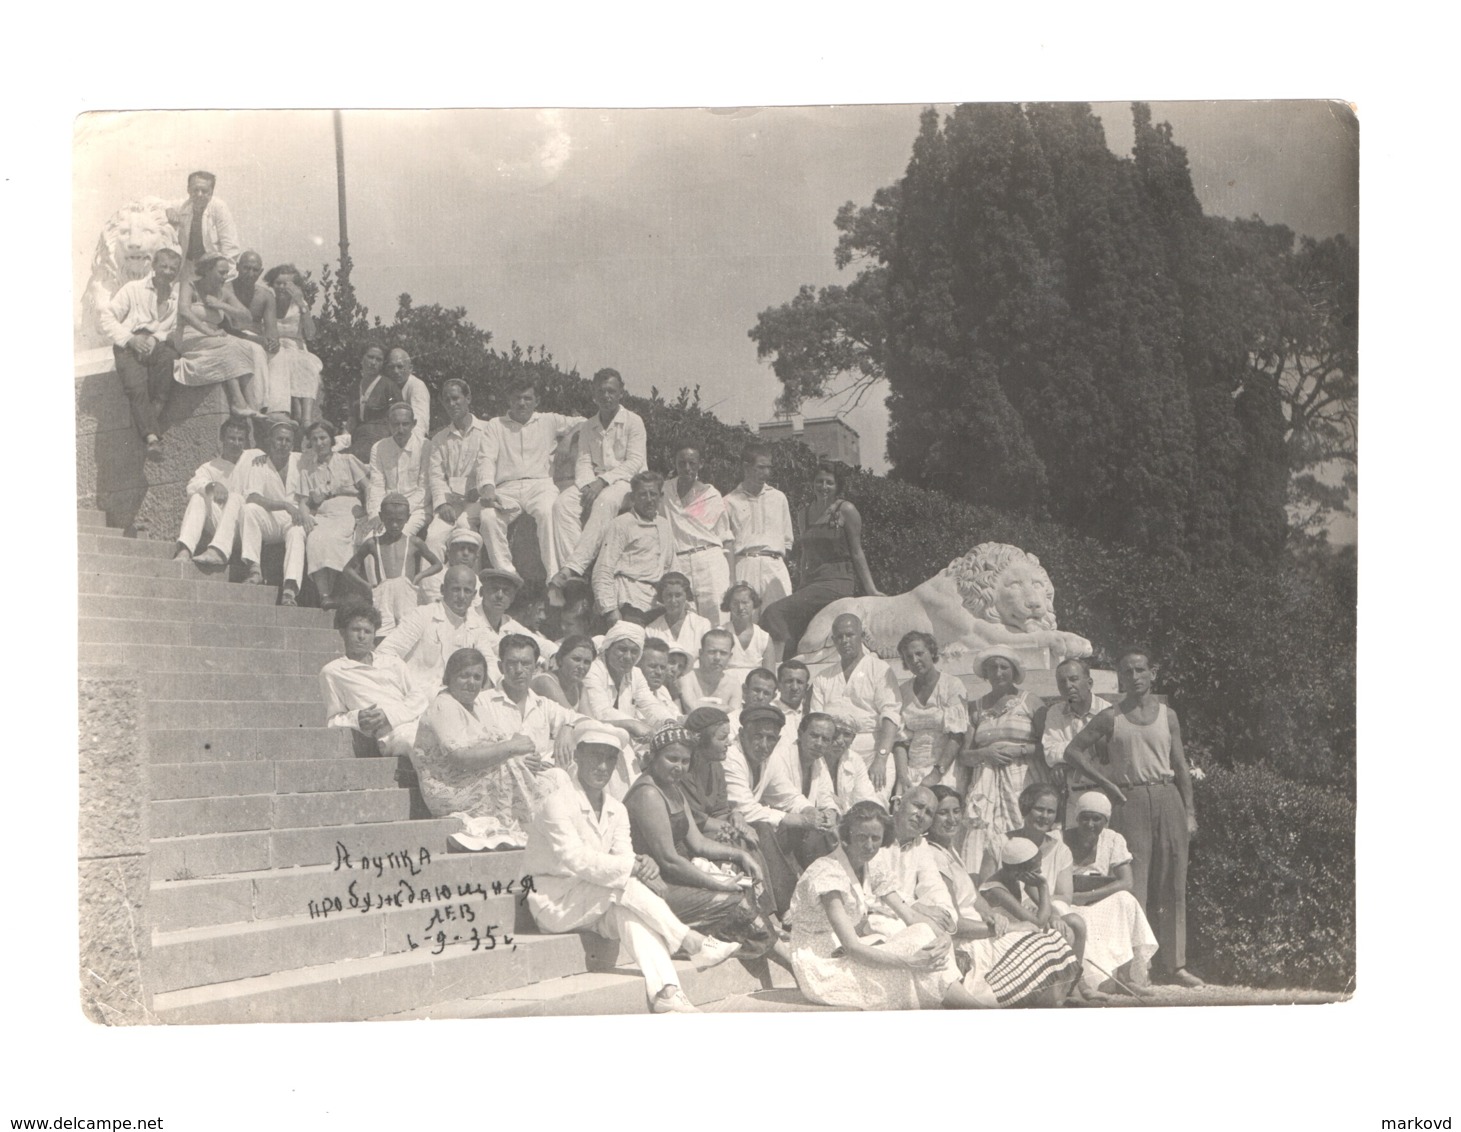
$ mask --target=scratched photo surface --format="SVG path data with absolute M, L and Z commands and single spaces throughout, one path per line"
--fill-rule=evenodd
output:
M 1358 123 L 1343 103 L 1230 101 L 743 108 L 105 112 L 75 120 L 72 232 L 79 588 L 81 1000 L 92 1021 L 127 1025 L 595 1014 L 1332 1003 L 1354 993 L 1355 649 Z

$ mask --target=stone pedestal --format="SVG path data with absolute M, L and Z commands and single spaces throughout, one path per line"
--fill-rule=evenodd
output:
M 1054 670 L 1048 651 L 1044 647 L 1014 648 L 1025 669 L 1025 678 L 1021 687 L 1035 696 L 1048 701 L 1058 696 Z M 988 693 L 990 685 L 977 672 L 973 653 L 963 653 L 955 656 L 941 656 L 938 665 L 941 671 L 956 676 L 965 686 L 971 701 Z M 1093 692 L 1110 700 L 1117 696 L 1117 677 L 1113 670 L 1091 669 Z M 900 659 L 892 658 L 889 663 L 899 684 L 911 678 L 911 674 L 904 668 Z M 834 657 L 833 661 L 809 665 L 814 675 L 829 670 L 838 663 Z
M 77 485 L 77 506 L 105 510 L 109 525 L 130 530 L 141 520 L 155 539 L 171 540 L 178 530 L 186 504 L 184 488 L 198 466 L 217 455 L 219 428 L 228 415 L 227 399 L 220 385 L 192 388 L 174 384 L 164 423 L 164 458 L 156 463 L 145 460 L 145 444 L 133 425 L 129 405 L 116 372 L 111 348 L 78 351 L 75 364 Z

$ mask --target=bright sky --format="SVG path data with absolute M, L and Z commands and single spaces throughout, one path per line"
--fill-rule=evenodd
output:
M 361 301 L 389 322 L 399 292 L 418 302 L 466 307 L 470 320 L 494 333 L 497 344 L 545 345 L 564 368 L 618 367 L 635 393 L 700 385 L 704 403 L 728 422 L 769 420 L 779 384 L 746 335 L 760 310 L 791 298 L 800 284 L 849 281 L 833 264 L 835 211 L 847 199 L 862 204 L 906 167 L 921 105 L 758 109 L 357 111 L 344 114 L 351 247 Z M 96 235 L 109 212 L 138 194 L 181 198 L 189 170 L 212 169 L 248 246 L 258 248 L 267 264 L 289 261 L 314 272 L 337 257 L 336 185 L 331 114 L 318 111 L 171 111 L 92 115 L 77 121 L 74 274 L 77 289 L 85 284 Z M 1357 234 L 1357 150 L 1350 124 L 1326 102 L 1153 103 L 1154 119 L 1171 121 L 1177 142 L 1187 147 L 1199 196 L 1209 212 L 1285 223 L 1306 235 Z M 882 394 L 874 393 L 847 417 L 861 435 L 864 464 L 884 471 Z M 1097 104 L 1113 151 L 1128 152 L 1132 138 L 1128 103 Z M 806 409 L 810 415 L 835 409 L 835 402 Z

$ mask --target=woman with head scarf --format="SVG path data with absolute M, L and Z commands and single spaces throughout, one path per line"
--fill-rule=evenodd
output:
M 675 717 L 655 695 L 637 664 L 645 639 L 645 629 L 627 619 L 621 619 L 609 628 L 602 638 L 598 657 L 591 663 L 584 677 L 579 709 L 592 718 L 621 728 L 631 736 L 635 750 L 642 757 L 655 727 Z M 629 766 L 620 766 L 608 789 L 621 798 L 631 776 Z
M 1159 944 L 1133 892 L 1132 855 L 1122 835 L 1108 828 L 1113 806 L 1105 794 L 1093 790 L 1080 795 L 1074 804 L 1076 824 L 1064 832 L 1072 863 L 1073 905 L 1086 924 L 1085 986 L 1111 992 L 1148 993 L 1147 967 Z

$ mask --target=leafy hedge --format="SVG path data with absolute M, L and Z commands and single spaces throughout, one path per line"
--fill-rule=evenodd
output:
M 1188 947 L 1190 964 L 1211 980 L 1260 987 L 1304 987 L 1351 992 L 1355 982 L 1355 804 L 1335 793 L 1289 781 L 1264 768 L 1213 769 L 1195 788 L 1200 830 L 1192 849 L 1188 881 Z

